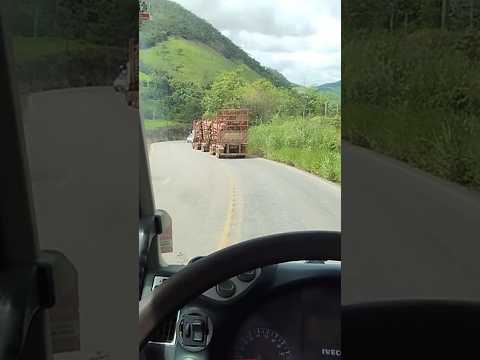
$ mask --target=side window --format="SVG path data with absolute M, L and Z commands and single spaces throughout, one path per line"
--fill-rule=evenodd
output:
M 123 297 L 123 301 L 131 301 L 133 307 L 137 304 L 138 216 L 138 152 L 139 114 L 128 104 L 131 97 L 128 66 L 131 41 L 136 39 L 138 31 L 138 1 L 125 0 L 80 2 L 67 0 L 24 0 L 11 2 L 9 17 L 16 86 L 20 93 L 39 241 L 41 249 L 63 253 L 73 265 L 71 288 L 64 289 L 63 298 L 69 300 L 49 311 L 50 329 L 52 335 L 52 349 L 60 359 L 76 356 L 83 359 L 107 357 L 119 358 L 123 355 L 117 345 L 102 340 L 102 334 L 112 333 L 111 318 L 119 318 L 111 304 L 111 297 L 122 297 L 120 291 L 109 285 L 117 279 L 129 279 L 123 287 L 131 287 L 131 300 Z M 125 338 L 128 327 L 119 326 L 114 332 L 118 338 Z M 122 265 L 120 259 L 131 258 Z

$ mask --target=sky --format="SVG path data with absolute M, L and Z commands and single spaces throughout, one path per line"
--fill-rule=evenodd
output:
M 263 65 L 276 69 L 295 84 L 310 86 L 341 80 L 341 20 L 340 0 L 174 0 L 178 3 L 198 16 L 208 21 L 231 40 Z

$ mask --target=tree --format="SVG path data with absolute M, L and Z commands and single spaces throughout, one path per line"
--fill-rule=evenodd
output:
M 265 79 L 262 79 L 246 85 L 241 90 L 241 105 L 250 109 L 255 120 L 262 122 L 266 119 L 270 119 L 272 116 L 281 112 L 281 105 L 286 100 L 281 90 L 277 88 L 269 81 Z
M 226 72 L 219 76 L 212 84 L 210 89 L 207 90 L 203 99 L 202 104 L 206 114 L 213 114 L 222 108 L 227 107 L 239 107 L 241 104 L 241 89 L 245 86 L 246 82 L 242 76 L 241 78 L 241 70 L 234 70 L 236 71 Z
M 170 111 L 170 115 L 173 119 L 184 122 L 188 122 L 202 115 L 202 104 L 203 92 L 195 83 L 187 81 L 183 81 L 175 79 L 171 79 L 170 84 L 172 90 L 168 100 Z

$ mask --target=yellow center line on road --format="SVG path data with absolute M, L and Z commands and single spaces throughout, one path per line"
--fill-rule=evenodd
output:
M 223 249 L 231 244 L 231 238 L 230 238 L 233 221 L 235 214 L 236 190 L 236 186 L 234 178 L 231 174 L 227 173 L 228 175 L 229 182 L 228 201 L 226 218 L 223 229 L 222 235 L 220 240 L 218 249 Z

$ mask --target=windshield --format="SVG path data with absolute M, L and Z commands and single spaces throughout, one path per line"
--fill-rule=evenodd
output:
M 340 140 L 341 120 L 340 81 L 340 5 L 337 1 L 307 2 L 301 8 L 292 2 L 265 1 L 261 3 L 228 0 L 216 2 L 214 10 L 207 2 L 152 0 L 149 4 L 149 14 L 140 26 L 139 78 L 140 82 L 140 113 L 144 126 L 156 208 L 168 210 L 173 222 L 173 252 L 165 255 L 166 262 L 174 264 L 184 264 L 194 257 L 208 254 L 224 247 L 259 236 L 284 232 L 308 230 L 340 230 L 341 176 Z

